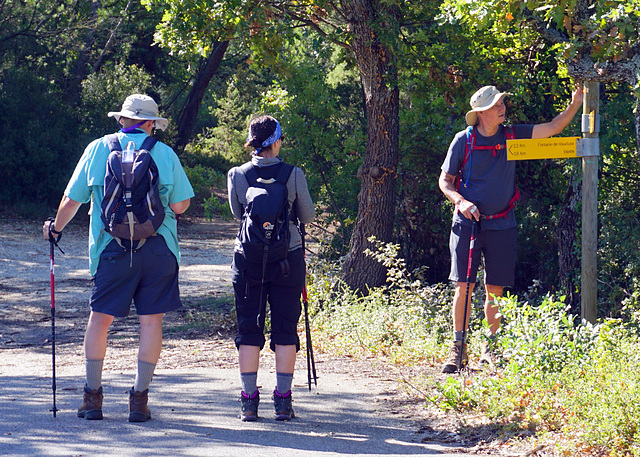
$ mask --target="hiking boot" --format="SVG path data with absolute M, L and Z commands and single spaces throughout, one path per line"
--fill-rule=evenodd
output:
M 447 358 L 442 366 L 441 373 L 455 373 L 468 364 L 467 346 L 465 343 L 463 347 L 461 341 L 455 341 L 453 345 Z M 460 365 L 460 356 L 462 350 L 462 368 Z
M 98 389 L 91 390 L 85 384 L 84 389 L 83 401 L 78 409 L 77 416 L 88 420 L 102 420 L 103 418 L 102 408 L 103 396 L 103 390 L 102 386 Z
M 494 367 L 494 365 L 497 361 L 498 356 L 496 350 L 496 338 L 489 338 L 487 342 L 482 343 L 481 350 L 481 354 L 479 360 L 480 364 L 487 367 Z
M 148 401 L 148 396 L 149 388 L 142 392 L 136 391 L 132 387 L 129 391 L 129 413 L 128 422 L 145 422 L 151 419 L 150 411 L 147 405 Z
M 259 392 L 257 389 L 254 394 L 250 396 L 243 391 L 241 391 L 241 413 L 240 417 L 242 421 L 257 421 L 259 417 L 258 414 L 258 409 L 260 398 Z
M 292 400 L 291 389 L 285 394 L 280 394 L 275 388 L 273 396 L 275 411 L 275 421 L 286 421 L 290 420 L 295 417 L 295 415 L 292 406 Z

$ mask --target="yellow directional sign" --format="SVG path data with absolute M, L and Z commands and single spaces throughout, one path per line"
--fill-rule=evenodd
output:
M 560 137 L 556 138 L 536 139 L 529 139 L 507 140 L 507 152 L 508 160 L 529 160 L 559 158 L 573 158 L 577 157 L 577 140 L 582 137 Z

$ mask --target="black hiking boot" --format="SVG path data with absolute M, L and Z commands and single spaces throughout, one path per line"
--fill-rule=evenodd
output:
M 456 341 L 451 348 L 448 356 L 441 368 L 441 373 L 455 373 L 468 364 L 467 346 L 465 343 L 463 347 L 461 341 Z M 460 366 L 460 351 L 462 351 L 462 366 Z
M 83 401 L 78 409 L 77 416 L 88 420 L 102 420 L 103 418 L 102 408 L 103 396 L 103 390 L 102 386 L 96 390 L 89 389 L 85 384 L 84 389 Z
M 258 414 L 258 409 L 260 398 L 259 391 L 257 390 L 253 395 L 249 396 L 243 391 L 241 393 L 241 413 L 240 417 L 242 421 L 257 421 L 259 417 Z
M 295 417 L 295 415 L 292 406 L 292 397 L 290 389 L 286 394 L 280 394 L 275 388 L 273 396 L 275 411 L 275 421 L 286 421 L 290 420 Z
M 147 403 L 148 405 L 148 396 L 149 388 L 142 392 L 136 391 L 132 387 L 129 391 L 129 413 L 128 422 L 145 422 L 152 418 Z

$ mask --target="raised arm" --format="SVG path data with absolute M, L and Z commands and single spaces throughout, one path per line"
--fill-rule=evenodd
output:
M 575 89 L 572 94 L 572 100 L 568 107 L 551 121 L 547 123 L 534 125 L 532 134 L 532 138 L 547 138 L 561 133 L 564 129 L 572 120 L 581 107 L 583 102 L 583 91 L 580 84 L 576 84 Z

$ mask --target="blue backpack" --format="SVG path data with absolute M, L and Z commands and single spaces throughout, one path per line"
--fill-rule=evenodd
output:
M 122 240 L 129 240 L 129 249 L 133 246 L 133 241 L 138 241 L 137 247 L 141 246 L 145 239 L 155 234 L 164 221 L 165 211 L 159 196 L 159 176 L 157 167 L 150 153 L 158 139 L 147 137 L 139 150 L 135 150 L 135 144 L 131 141 L 123 152 L 117 134 L 113 134 L 106 137 L 109 144 L 110 153 L 107 161 L 104 185 L 104 197 L 101 204 L 101 217 L 106 231 L 118 240 L 122 246 Z

